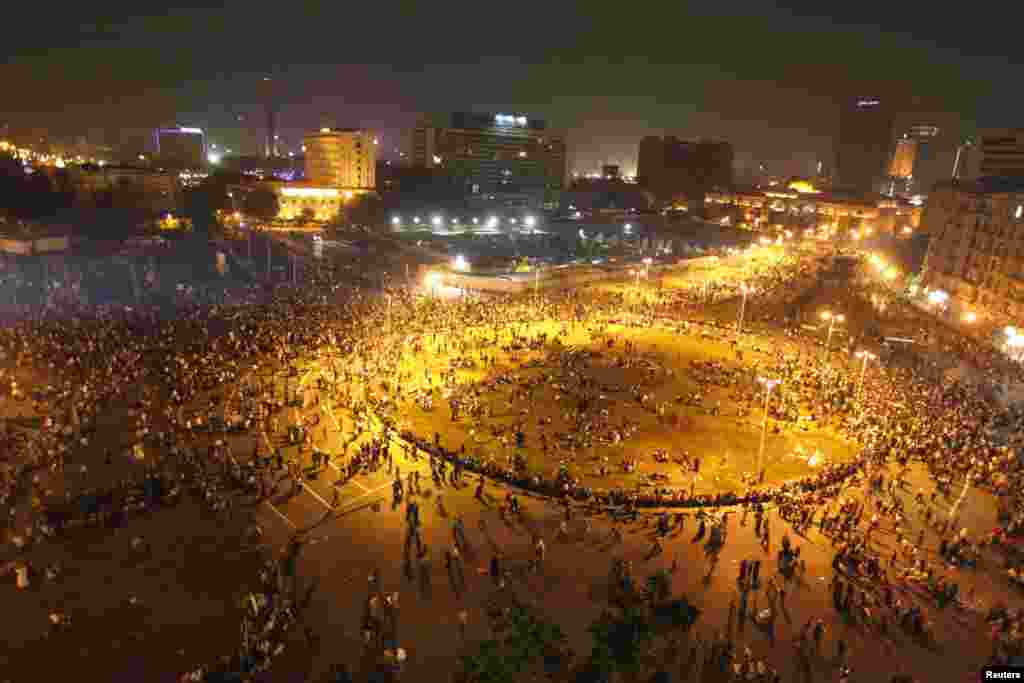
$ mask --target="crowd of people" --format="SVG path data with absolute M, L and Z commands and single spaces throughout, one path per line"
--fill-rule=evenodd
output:
M 42 419 L 37 431 L 9 418 L 0 436 L 5 448 L 0 494 L 8 536 L 22 559 L 35 541 L 61 537 L 78 526 L 118 526 L 127 514 L 175 504 L 182 492 L 192 492 L 214 511 L 227 513 L 237 495 L 274 496 L 284 471 L 295 485 L 304 473 L 284 460 L 281 447 L 256 448 L 251 458 L 235 454 L 225 431 L 266 432 L 314 453 L 318 470 L 330 459 L 348 478 L 390 462 L 394 450 L 428 454 L 435 481 L 470 473 L 499 480 L 554 498 L 586 502 L 617 515 L 636 515 L 637 509 L 734 507 L 755 512 L 757 537 L 770 546 L 764 510 L 773 508 L 799 532 L 816 524 L 836 545 L 834 605 L 883 634 L 895 625 L 927 638 L 927 614 L 900 593 L 919 590 L 940 605 L 971 605 L 947 570 L 948 562 L 977 567 L 987 547 L 1010 548 L 1021 529 L 1020 498 L 1023 469 L 1012 448 L 992 444 L 986 430 L 1001 410 L 972 386 L 938 382 L 919 367 L 892 367 L 861 382 L 854 367 L 831 358 L 783 352 L 781 340 L 758 362 L 760 372 L 783 380 L 771 416 L 783 429 L 800 429 L 809 404 L 812 421 L 833 426 L 861 448 L 854 460 L 822 464 L 813 475 L 782 483 L 749 481 L 743 491 L 697 493 L 691 488 L 594 488 L 583 483 L 561 456 L 564 444 L 551 438 L 552 471 L 540 471 L 516 454 L 529 431 L 523 423 L 496 435 L 507 443 L 506 460 L 484 453 L 478 444 L 444 444 L 440 433 L 418 434 L 403 426 L 403 409 L 448 404 L 453 419 L 483 420 L 479 389 L 459 387 L 459 370 L 484 369 L 502 383 L 498 350 L 510 357 L 551 348 L 557 338 L 529 332 L 531 322 L 555 320 L 563 330 L 582 325 L 597 342 L 614 341 L 608 325 L 626 320 L 635 327 L 665 327 L 686 335 L 714 334 L 718 326 L 697 316 L 707 292 L 665 290 L 651 300 L 568 292 L 537 299 L 421 299 L 406 287 L 389 290 L 385 300 L 355 292 L 326 304 L 320 292 L 295 287 L 258 302 L 246 299 L 187 305 L 168 317 L 155 309 L 79 311 L 70 318 L 45 318 L 2 329 L 0 343 L 9 362 L 4 380 L 20 413 Z M 302 601 L 285 591 L 277 569 L 260 595 L 249 596 L 240 653 L 221 666 L 252 673 L 268 666 L 298 618 Z M 792 281 L 816 279 L 831 263 L 795 260 L 754 272 L 744 292 L 729 284 L 733 296 L 777 298 L 791 308 L 800 294 Z M 1002 528 L 985 535 L 970 535 L 957 521 L 957 498 L 968 484 L 993 490 L 1006 502 Z M 112 485 L 60 488 L 66 469 L 98 467 L 90 455 L 98 450 L 105 460 L 126 457 L 140 460 L 138 475 Z M 364 632 L 397 660 L 405 658 L 388 628 L 397 613 L 397 598 L 376 589 L 371 581 Z M 1022 653 L 1022 613 L 996 605 L 990 613 L 997 663 Z M 753 374 L 704 365 L 693 370 L 704 381 L 734 389 L 750 409 Z M 329 403 L 352 417 L 353 429 L 335 454 L 317 449 L 328 435 L 323 419 Z M 932 496 L 918 496 L 911 511 L 901 496 L 907 468 L 916 461 L 926 465 L 937 488 Z M 602 387 L 574 384 L 578 427 L 593 412 L 588 402 Z M 297 377 L 310 358 L 319 365 L 312 405 Z M 777 562 L 787 570 L 800 567 L 799 551 L 786 541 Z M 889 558 L 872 542 L 883 526 L 898 539 Z M 460 565 L 458 541 L 447 552 L 447 566 L 456 586 Z M 581 357 L 564 349 L 549 357 L 570 372 Z M 409 547 L 425 550 L 416 531 L 419 510 L 410 514 Z M 395 499 L 419 484 L 396 473 Z M 778 338 L 801 342 L 799 327 L 792 318 Z M 448 367 L 437 371 L 425 358 L 434 354 L 452 356 Z M 873 494 L 860 502 L 843 496 L 860 484 Z M 774 613 L 755 608 L 751 618 L 766 626 Z M 296 424 L 287 407 L 312 407 Z M 131 427 L 108 428 L 111 411 Z M 919 538 L 909 531 L 914 512 L 922 521 Z M 618 357 L 643 365 L 628 345 Z M 212 669 L 188 672 L 194 680 L 210 679 Z M 935 513 L 937 497 L 951 505 L 948 514 Z M 1008 565 L 1009 580 L 1021 574 L 1019 560 Z M 529 401 L 531 386 L 519 384 L 521 403 Z M 537 563 L 544 561 L 543 539 L 536 539 Z M 927 539 L 939 549 L 935 557 L 923 550 Z M 726 659 L 748 672 L 740 654 Z M 697 474 L 702 463 L 691 458 L 686 465 Z M 757 571 L 751 582 L 743 571 L 742 585 L 757 586 Z M 814 649 L 809 634 L 801 656 Z M 627 423 L 617 437 L 630 436 Z

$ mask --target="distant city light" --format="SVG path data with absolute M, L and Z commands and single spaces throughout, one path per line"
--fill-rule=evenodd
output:
M 492 216 L 487 219 L 486 227 L 492 229 L 497 228 L 499 221 L 497 217 Z
M 420 219 L 417 215 L 417 217 L 414 217 L 413 222 L 414 224 L 418 224 L 420 223 Z
M 340 193 L 337 188 L 318 188 L 296 187 L 282 187 L 279 192 L 285 197 L 308 198 L 338 198 Z
M 392 225 L 397 226 L 401 225 L 401 219 L 397 216 L 396 216 L 392 218 Z
M 330 133 L 331 131 L 331 129 L 327 127 L 322 127 L 320 130 L 321 133 Z
M 461 255 L 457 255 L 454 261 L 453 266 L 455 270 L 464 272 L 469 270 L 469 264 L 465 256 L 460 254 Z
M 525 217 L 524 222 L 525 226 L 529 228 L 535 227 L 536 223 L 536 217 L 531 215 Z
M 494 118 L 495 123 L 500 126 L 513 126 L 526 127 L 528 122 L 527 117 L 523 116 L 517 116 L 505 114 L 496 114 Z
M 628 233 L 632 231 L 632 225 L 631 223 L 627 223 L 623 226 L 624 228 L 624 232 Z
M 479 220 L 477 217 L 473 217 L 472 219 L 472 223 L 474 224 L 478 224 Z
M 440 226 L 442 222 L 442 218 L 439 216 L 434 216 L 431 220 L 432 225 L 436 227 Z
M 207 159 L 209 163 L 215 165 L 219 164 L 221 160 L 221 156 L 216 153 L 212 152 L 208 154 Z

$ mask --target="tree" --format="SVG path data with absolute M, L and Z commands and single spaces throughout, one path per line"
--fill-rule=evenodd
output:
M 276 194 L 269 190 L 258 188 L 246 193 L 242 202 L 242 212 L 247 216 L 263 221 L 271 221 L 277 217 L 280 209 Z
M 656 606 L 671 597 L 672 590 L 671 581 L 671 576 L 667 570 L 661 570 L 648 576 L 644 592 L 645 601 L 652 607 Z
M 628 605 L 620 611 L 606 610 L 599 617 L 588 629 L 593 639 L 592 662 L 599 670 L 610 672 L 619 672 L 629 676 L 636 676 L 641 670 L 645 653 L 649 651 L 655 636 L 653 625 L 648 615 L 639 605 Z
M 471 652 L 462 656 L 462 680 L 466 683 L 506 683 L 527 678 L 542 677 L 551 678 L 569 670 L 573 656 L 562 630 L 538 611 L 522 604 L 513 595 L 510 606 L 498 607 L 492 604 L 490 611 L 491 627 L 496 637 L 482 642 Z
M 589 628 L 593 642 L 591 657 L 581 672 L 588 681 L 605 681 L 610 674 L 617 673 L 629 680 L 636 680 L 644 675 L 661 676 L 672 647 L 663 637 L 681 631 L 686 632 L 695 622 L 700 613 L 684 597 L 672 600 L 671 576 L 663 570 L 648 576 L 641 596 L 624 595 L 617 601 L 619 606 L 606 609 Z
M 365 225 L 374 225 L 382 222 L 384 215 L 384 205 L 380 198 L 373 194 L 364 194 L 356 196 L 346 208 L 346 215 L 350 223 Z
M 147 199 L 147 192 L 140 184 L 122 177 L 118 182 L 114 191 L 114 202 L 116 206 L 127 208 L 136 209 L 143 208 Z

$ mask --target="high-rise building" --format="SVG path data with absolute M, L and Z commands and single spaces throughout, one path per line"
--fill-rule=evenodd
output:
M 278 108 L 275 81 L 269 77 L 264 77 L 261 82 L 260 92 L 265 110 L 266 122 L 266 128 L 263 149 L 265 159 L 270 159 L 279 156 L 278 149 L 277 113 Z
M 1008 177 L 1015 177 L 1024 176 L 1024 129 L 1017 128 L 1007 129 L 983 129 L 978 132 L 978 150 L 980 154 L 978 172 L 981 177 L 993 176 Z
M 960 121 L 958 115 L 948 112 L 924 112 L 916 111 L 909 114 L 912 121 L 929 121 L 925 124 L 917 123 L 908 126 L 904 132 L 905 138 L 914 141 L 915 152 L 908 192 L 912 194 L 926 194 L 938 183 L 948 180 L 951 166 L 954 164 L 957 146 L 960 141 Z
M 836 149 L 836 186 L 859 192 L 892 192 L 894 185 L 902 186 L 902 192 L 925 193 L 937 182 L 947 179 L 955 154 L 960 134 L 960 121 L 957 116 L 919 98 L 891 96 L 886 98 L 860 97 L 841 109 Z M 893 168 L 898 160 L 900 168 Z
M 162 128 L 155 131 L 156 159 L 161 166 L 176 168 L 203 168 L 207 162 L 207 154 L 205 133 L 202 129 L 178 126 L 173 128 Z
M 924 270 L 924 284 L 941 289 L 964 302 L 979 304 L 995 311 L 1019 318 L 1024 315 L 1024 177 L 985 177 L 974 181 L 948 181 L 935 187 L 929 196 L 922 220 L 922 227 L 930 236 Z
M 889 170 L 889 176 L 898 179 L 909 179 L 913 177 L 914 173 L 914 166 L 917 154 L 917 140 L 913 139 L 908 136 L 905 136 L 897 142 Z
M 673 136 L 646 136 L 639 143 L 638 158 L 637 182 L 651 192 L 661 201 L 668 201 L 683 197 L 702 200 L 706 193 L 714 189 L 727 189 L 732 186 L 734 154 L 731 143 L 720 141 L 685 141 Z
M 308 134 L 304 137 L 305 155 L 305 180 L 307 184 L 317 187 L 337 188 L 354 191 L 371 191 L 375 189 L 376 182 L 377 140 L 371 132 L 365 130 L 323 127 L 317 132 Z
M 531 203 L 563 188 L 567 175 L 566 141 L 563 134 L 549 129 L 544 121 L 520 114 L 454 113 L 452 114 L 421 117 L 412 135 L 411 158 L 413 166 L 439 169 L 467 195 L 513 194 L 534 197 Z
M 839 186 L 862 193 L 879 191 L 884 182 L 893 142 L 896 112 L 892 106 L 876 97 L 861 97 L 840 109 L 839 130 L 836 148 L 836 181 Z

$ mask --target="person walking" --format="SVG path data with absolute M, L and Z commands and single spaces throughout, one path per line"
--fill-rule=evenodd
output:
M 495 585 L 498 585 L 501 579 L 501 570 L 499 556 L 496 554 L 491 557 L 489 565 L 489 575 Z

